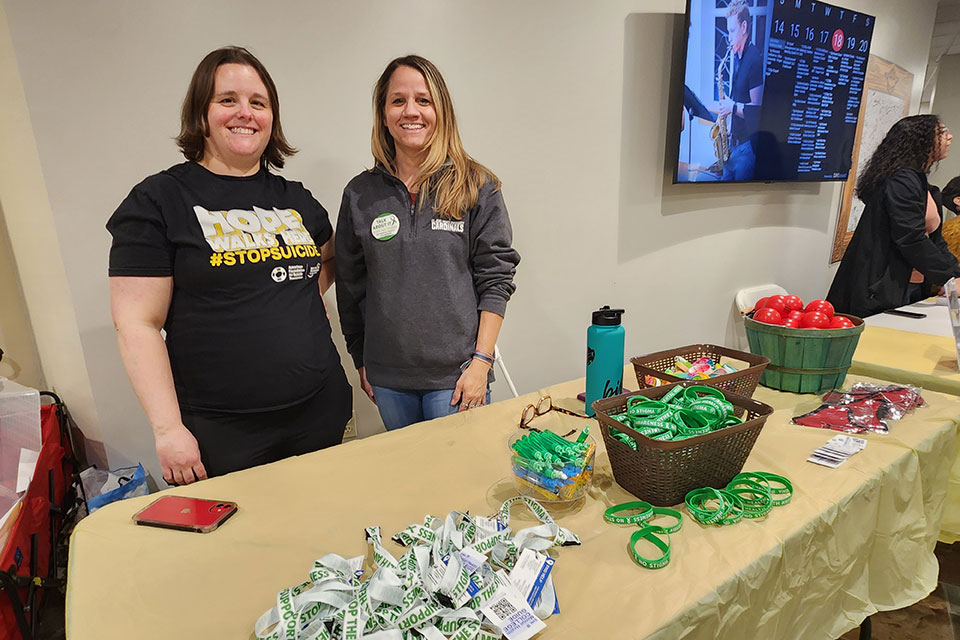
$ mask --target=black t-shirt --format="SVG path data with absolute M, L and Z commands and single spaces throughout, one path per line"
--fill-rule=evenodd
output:
M 184 407 L 231 412 L 247 412 L 277 409 L 305 400 L 323 386 L 329 366 L 340 367 L 317 282 L 322 263 L 319 248 L 333 235 L 327 212 L 301 183 L 286 180 L 263 169 L 249 178 L 216 175 L 198 164 L 188 161 L 146 179 L 134 188 L 106 224 L 114 239 L 110 254 L 109 276 L 173 276 L 174 290 L 164 329 L 178 400 Z
M 750 90 L 763 85 L 763 63 L 762 56 L 758 47 L 751 43 L 747 43 L 742 56 L 738 58 L 734 53 L 734 67 L 731 85 L 731 100 L 746 105 L 751 102 Z M 738 114 L 732 118 L 731 134 L 735 143 L 739 144 L 745 142 L 757 133 L 759 122 L 759 106 L 743 106 L 743 119 Z

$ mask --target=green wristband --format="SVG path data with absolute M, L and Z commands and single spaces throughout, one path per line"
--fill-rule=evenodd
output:
M 773 506 L 783 506 L 790 502 L 794 491 L 792 483 L 785 477 L 767 472 L 755 472 L 755 475 L 759 476 L 767 481 L 770 486 L 770 490 L 773 500 Z
M 718 492 L 724 499 L 729 507 L 722 517 L 714 523 L 721 526 L 731 525 L 740 521 L 745 516 L 745 510 L 743 504 L 736 494 L 732 493 L 725 489 L 718 490 Z
M 646 436 L 650 438 L 655 438 L 662 435 L 671 433 L 669 429 L 657 427 L 640 427 L 634 429 L 642 435 Z
M 672 388 L 665 393 L 660 399 L 661 402 L 668 404 L 675 398 L 679 395 L 684 392 L 685 387 L 678 383 Z
M 679 511 L 669 508 L 653 507 L 653 514 L 650 519 L 651 521 L 659 516 L 663 516 L 675 518 L 676 522 L 668 526 L 648 524 L 648 526 L 659 526 L 665 533 L 669 534 L 678 532 L 682 526 L 682 515 Z
M 633 428 L 639 431 L 638 427 L 648 427 L 657 428 L 661 430 L 670 430 L 671 424 L 662 420 L 650 418 L 633 418 Z
M 645 398 L 646 402 L 631 404 L 631 401 L 643 397 L 640 396 L 629 399 L 627 405 L 627 414 L 633 417 L 658 415 L 662 413 L 667 409 L 667 405 L 663 402 L 650 400 Z
M 678 413 L 677 430 L 680 434 L 689 436 L 702 435 L 710 432 L 712 422 L 708 420 L 705 414 L 688 409 L 681 409 Z
M 641 566 L 648 569 L 657 569 L 662 568 L 668 565 L 670 560 L 670 547 L 669 536 L 663 528 L 657 526 L 649 525 L 643 527 L 631 535 L 628 548 L 635 562 Z M 662 551 L 661 557 L 654 559 L 647 558 L 638 553 L 635 546 L 641 539 L 645 539 Z M 666 536 L 666 540 L 661 539 L 656 534 L 660 533 Z
M 722 518 L 731 509 L 724 498 L 718 490 L 711 487 L 691 490 L 685 497 L 685 505 L 695 519 L 703 524 L 713 524 Z M 720 504 L 716 509 L 710 509 L 705 506 L 709 500 L 718 500 Z
M 773 500 L 768 487 L 751 480 L 742 480 L 738 483 L 731 483 L 726 490 L 738 497 L 744 509 L 744 517 L 752 519 L 762 518 L 769 514 L 773 506 Z
M 699 400 L 703 397 L 713 397 L 725 401 L 726 399 L 722 391 L 713 387 L 710 387 L 702 385 L 694 385 L 686 388 L 684 395 L 685 399 L 690 402 L 695 402 Z
M 649 503 L 645 501 L 632 501 L 610 507 L 604 511 L 604 517 L 605 521 L 616 524 L 641 524 L 653 516 L 655 512 L 654 507 Z M 625 511 L 633 511 L 639 509 L 639 513 L 627 516 L 618 514 Z

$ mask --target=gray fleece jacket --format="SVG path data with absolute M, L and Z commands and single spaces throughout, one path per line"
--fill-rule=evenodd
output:
M 490 182 L 481 188 L 477 203 L 459 221 L 441 217 L 433 208 L 429 196 L 415 207 L 403 182 L 379 166 L 355 177 L 345 187 L 336 230 L 336 291 L 340 321 L 346 344 L 357 368 L 365 366 L 368 381 L 373 385 L 396 389 L 419 390 L 452 389 L 475 349 L 480 311 L 491 311 L 502 316 L 515 287 L 513 279 L 520 256 L 512 247 L 512 229 L 501 194 Z

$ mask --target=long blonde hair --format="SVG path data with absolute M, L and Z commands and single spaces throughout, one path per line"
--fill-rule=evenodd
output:
M 394 59 L 387 66 L 376 83 L 373 94 L 373 106 L 374 114 L 371 147 L 374 158 L 393 174 L 397 175 L 395 143 L 384 122 L 384 113 L 389 82 L 394 71 L 401 66 L 413 68 L 422 74 L 432 97 L 436 114 L 435 131 L 427 143 L 427 153 L 413 184 L 414 190 L 425 188 L 432 198 L 434 209 L 443 216 L 460 220 L 465 212 L 476 204 L 480 188 L 487 182 L 492 182 L 498 190 L 501 184 L 495 174 L 469 156 L 463 148 L 457 126 L 452 100 L 442 76 L 434 64 L 419 55 L 410 55 Z M 418 198 L 418 206 L 424 199 Z

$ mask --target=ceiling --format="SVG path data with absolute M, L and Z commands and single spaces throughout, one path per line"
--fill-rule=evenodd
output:
M 922 105 L 930 102 L 936 80 L 936 68 L 938 59 L 944 55 L 960 54 L 960 0 L 940 0 L 937 9 L 929 58 L 926 71 L 923 94 L 921 100 Z

